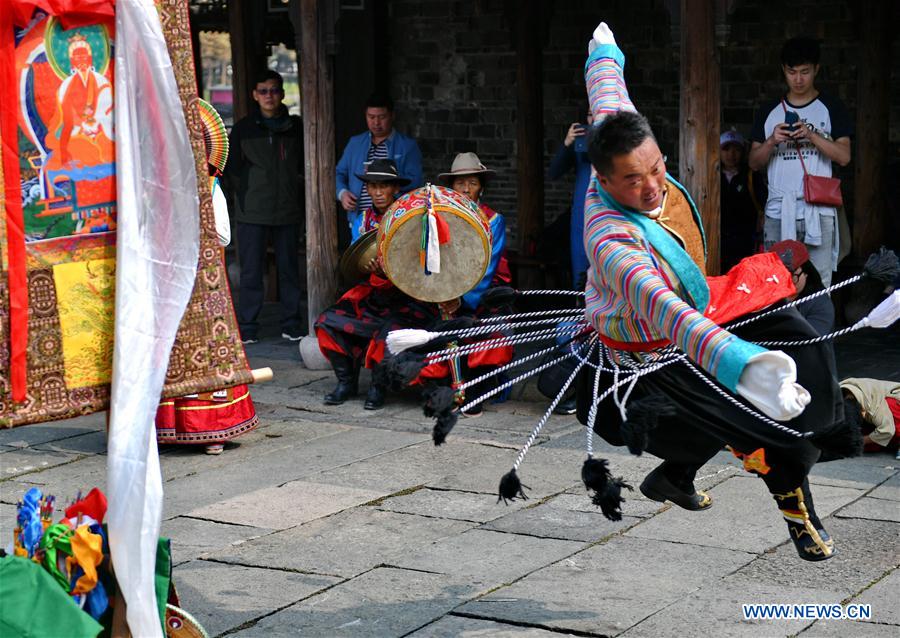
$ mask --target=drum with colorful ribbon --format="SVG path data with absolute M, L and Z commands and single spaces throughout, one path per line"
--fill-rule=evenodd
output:
M 401 196 L 385 213 L 378 230 L 378 244 L 385 274 L 396 287 L 417 300 L 431 302 L 444 302 L 458 298 L 473 289 L 483 277 L 489 264 L 492 250 L 489 222 L 473 201 L 450 189 L 430 184 Z

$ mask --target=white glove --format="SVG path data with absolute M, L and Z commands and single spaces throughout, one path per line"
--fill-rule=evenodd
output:
M 230 245 L 231 237 L 230 221 L 226 197 L 217 179 L 212 182 L 212 200 L 215 225 L 219 244 L 224 247 Z
M 900 318 L 900 290 L 896 290 L 873 309 L 859 324 L 874 328 L 885 328 L 890 326 Z
M 588 48 L 589 56 L 597 46 L 604 44 L 616 44 L 616 42 L 613 34 L 605 22 L 601 22 L 594 31 L 592 40 L 589 41 Z
M 767 351 L 753 356 L 744 368 L 737 385 L 737 393 L 767 416 L 777 421 L 787 421 L 801 414 L 811 399 L 809 392 L 796 382 L 797 377 L 795 361 L 781 351 Z

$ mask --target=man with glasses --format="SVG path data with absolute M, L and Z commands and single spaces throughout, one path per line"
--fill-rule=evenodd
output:
M 258 342 L 259 336 L 258 317 L 264 301 L 263 279 L 266 268 L 267 241 L 271 240 L 274 250 L 278 281 L 282 338 L 294 341 L 301 339 L 301 287 L 298 256 L 298 242 L 304 214 L 304 202 L 302 184 L 303 158 L 302 125 L 300 117 L 290 115 L 283 103 L 284 93 L 282 75 L 268 69 L 257 78 L 251 95 L 255 103 L 251 114 L 236 123 L 229 138 L 230 151 L 225 173 L 234 196 L 237 246 L 240 265 L 239 295 L 236 312 L 242 340 L 245 344 Z
M 641 482 L 641 493 L 654 500 L 672 502 L 688 510 L 707 510 L 712 498 L 694 487 L 697 470 L 727 445 L 766 484 L 787 523 L 791 539 L 803 560 L 825 560 L 834 554 L 834 544 L 816 516 L 806 476 L 820 452 L 808 439 L 791 437 L 771 425 L 771 420 L 787 422 L 799 432 L 829 433 L 840 409 L 840 394 L 832 375 L 834 366 L 825 347 L 785 348 L 789 353 L 765 350 L 751 341 L 812 338 L 817 335 L 794 308 L 780 310 L 733 332 L 717 324 L 775 303 L 794 290 L 786 285 L 789 275 L 773 254 L 751 258 L 763 273 L 758 281 L 742 275 L 721 293 L 705 278 L 706 248 L 699 213 L 686 190 L 667 173 L 664 156 L 645 117 L 636 112 L 623 81 L 624 57 L 606 24 L 599 25 L 591 42 L 585 76 L 595 123 L 587 149 L 594 171 L 585 202 L 585 245 L 590 264 L 586 289 L 586 314 L 609 353 L 608 366 L 621 367 L 621 373 L 661 361 L 671 343 L 688 357 L 637 378 L 636 383 L 599 403 L 593 429 L 615 446 L 627 444 L 634 454 L 646 450 L 664 461 Z M 606 384 L 588 374 L 579 379 L 578 419 L 587 424 L 595 388 L 608 388 L 617 375 L 597 371 Z M 729 319 L 716 313 L 720 301 L 742 305 Z M 768 417 L 763 424 L 756 410 Z

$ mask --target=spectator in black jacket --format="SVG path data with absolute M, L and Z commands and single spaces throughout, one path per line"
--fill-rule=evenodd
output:
M 814 293 L 821 291 L 824 287 L 820 274 L 811 261 L 807 248 L 804 244 L 796 240 L 783 240 L 772 247 L 771 251 L 777 254 L 791 273 L 797 293 L 791 300 L 807 298 Z M 798 310 L 819 335 L 824 335 L 833 331 L 835 320 L 835 309 L 829 295 L 825 294 L 804 301 L 797 306 Z
M 243 343 L 255 343 L 258 339 L 258 316 L 264 301 L 263 277 L 265 272 L 267 243 L 270 236 L 275 255 L 281 316 L 282 337 L 294 341 L 301 339 L 301 288 L 298 257 L 298 240 L 301 233 L 304 210 L 301 172 L 303 165 L 302 123 L 299 117 L 290 115 L 282 102 L 284 95 L 282 75 L 268 69 L 257 78 L 252 93 L 255 104 L 252 113 L 235 124 L 229 139 L 230 152 L 225 172 L 234 195 L 237 246 L 240 265 L 239 295 L 236 312 Z

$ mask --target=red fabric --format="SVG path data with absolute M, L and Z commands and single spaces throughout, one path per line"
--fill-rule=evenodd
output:
M 710 294 L 710 302 L 704 315 L 721 326 L 737 318 L 763 309 L 797 293 L 790 273 L 785 267 L 778 255 L 768 252 L 744 258 L 725 275 L 707 278 Z
M 247 385 L 239 385 L 231 388 L 220 397 L 215 397 L 216 393 L 207 393 L 195 398 L 185 397 L 167 400 L 159 405 L 155 422 L 158 443 L 197 444 L 209 444 L 225 442 L 256 427 L 258 420 L 253 402 Z
M 12 6 L 13 18 L 17 26 L 26 26 L 30 21 L 35 9 L 40 9 L 49 15 L 58 16 L 64 29 L 68 29 L 113 21 L 115 14 L 115 0 L 12 0 Z M 11 0 L 5 0 L 0 5 L 6 5 Z M 8 11 L 7 7 L 2 7 L 4 12 Z
M 611 339 L 603 335 L 598 335 L 601 342 L 613 349 L 632 352 L 647 352 L 667 346 L 670 342 L 667 340 L 663 340 L 640 342 L 623 342 Z
M 513 357 L 513 346 L 500 346 L 492 349 L 474 352 L 468 355 L 468 366 L 471 368 L 488 365 L 503 365 L 510 362 Z
M 442 215 L 435 213 L 436 227 L 437 228 L 438 240 L 439 245 L 446 244 L 450 239 L 450 230 L 446 221 Z
M 105 516 L 107 509 L 107 500 L 104 494 L 98 488 L 93 488 L 82 500 L 78 501 L 70 506 L 65 510 L 65 517 L 75 522 L 80 514 L 89 516 L 98 522 L 102 522 Z
M 385 342 L 380 340 L 372 339 L 369 343 L 365 358 L 365 367 L 370 369 L 373 368 L 384 359 Z
M 316 333 L 318 344 L 323 356 L 328 357 L 327 351 L 332 351 L 342 355 L 347 355 L 348 353 L 331 337 L 327 331 L 319 329 L 316 329 Z
M 8 275 L 10 310 L 10 369 L 9 374 L 12 400 L 19 403 L 24 402 L 26 395 L 27 348 L 28 336 L 28 298 L 24 228 L 20 174 L 17 124 L 18 98 L 15 71 L 15 49 L 12 19 L 14 10 L 20 9 L 17 4 L 9 5 L 9 0 L 0 1 L 0 136 L 3 144 L 2 151 L 6 215 Z

